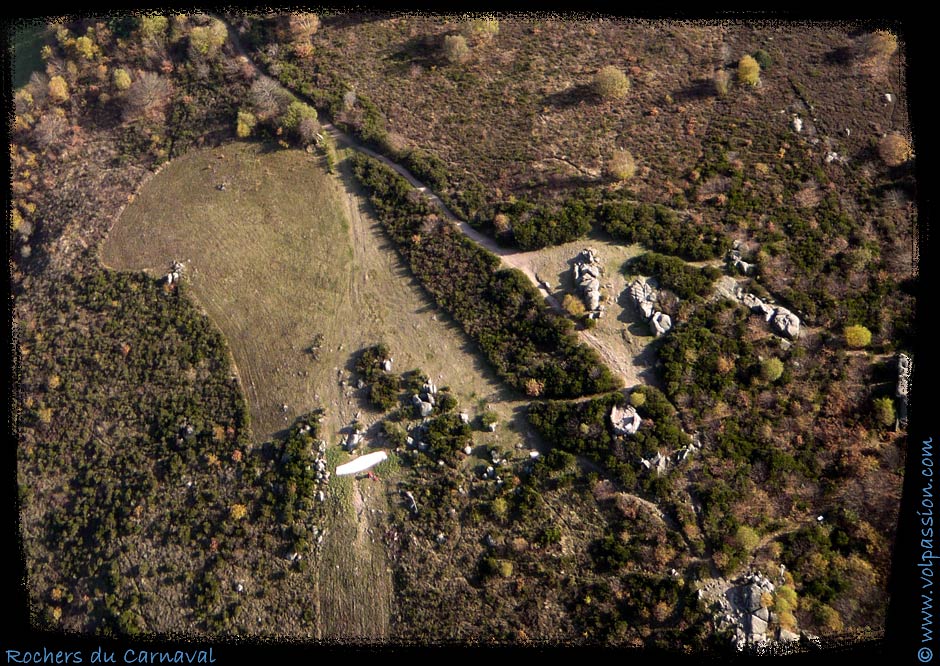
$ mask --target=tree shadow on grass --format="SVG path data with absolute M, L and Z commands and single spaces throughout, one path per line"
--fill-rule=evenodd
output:
M 589 84 L 576 84 L 558 92 L 547 95 L 543 101 L 545 106 L 549 106 L 560 109 L 565 109 L 574 107 L 582 103 L 593 104 L 599 99 Z
M 687 87 L 674 93 L 672 98 L 678 103 L 697 101 L 715 96 L 715 89 L 714 82 L 710 79 L 702 78 L 694 81 Z

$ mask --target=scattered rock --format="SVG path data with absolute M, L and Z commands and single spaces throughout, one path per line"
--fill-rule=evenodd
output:
M 906 425 L 908 416 L 907 412 L 908 402 L 908 396 L 910 388 L 910 381 L 912 369 L 912 361 L 910 357 L 903 353 L 898 354 L 898 379 L 896 391 L 899 400 L 898 419 Z

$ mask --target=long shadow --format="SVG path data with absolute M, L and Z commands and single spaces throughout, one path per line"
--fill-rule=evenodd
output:
M 558 92 L 547 95 L 544 99 L 544 105 L 562 109 L 571 108 L 582 103 L 593 103 L 597 100 L 597 96 L 588 84 L 577 84 Z
M 472 359 L 472 367 L 488 381 L 499 387 L 497 395 L 499 400 L 519 400 L 521 395 L 509 388 L 497 373 L 475 341 L 468 336 L 458 321 L 449 313 L 437 306 L 433 296 L 415 276 L 408 267 L 395 246 L 382 227 L 381 222 L 375 221 L 368 225 L 376 238 L 381 238 L 381 249 L 393 252 L 397 258 L 393 273 L 407 282 L 408 286 L 420 294 L 426 304 L 419 308 L 418 312 L 436 314 L 438 322 L 458 333 L 463 342 L 460 349 Z M 344 160 L 337 166 L 345 192 L 363 203 L 364 214 L 374 221 L 375 215 L 369 203 L 369 196 L 356 180 L 350 169 L 348 162 Z
M 439 45 L 425 36 L 412 38 L 402 44 L 399 49 L 394 52 L 387 58 L 392 68 L 398 68 L 418 65 L 427 68 L 433 65 L 440 65 L 446 62 L 441 56 Z
M 824 62 L 828 64 L 839 65 L 848 65 L 854 60 L 854 53 L 852 47 L 838 47 L 826 53 L 823 58 Z
M 687 87 L 674 93 L 673 96 L 674 100 L 679 103 L 696 101 L 709 98 L 715 96 L 715 91 L 714 82 L 710 79 L 702 78 L 694 81 Z
M 662 346 L 663 338 L 657 338 L 644 345 L 639 353 L 634 358 L 635 364 L 643 369 L 638 375 L 645 383 L 660 389 L 664 388 L 659 370 L 658 349 Z M 624 289 L 618 297 L 617 303 L 621 306 L 621 312 L 616 320 L 627 325 L 627 331 L 632 335 L 638 337 L 648 337 L 651 333 L 649 325 L 641 319 L 641 316 L 629 296 L 628 290 Z

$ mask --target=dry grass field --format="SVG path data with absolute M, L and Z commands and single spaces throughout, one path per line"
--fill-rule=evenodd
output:
M 368 407 L 357 397 L 351 374 L 351 358 L 359 349 L 383 340 L 391 347 L 396 373 L 420 367 L 440 385 L 451 385 L 464 406 L 513 401 L 455 323 L 429 302 L 365 208 L 366 204 L 349 180 L 327 176 L 316 157 L 300 151 L 266 152 L 252 144 L 232 144 L 225 147 L 188 154 L 163 170 L 139 195 L 114 226 L 100 256 L 104 265 L 123 270 L 142 270 L 159 277 L 177 259 L 184 264 L 184 277 L 194 296 L 227 337 L 249 405 L 255 438 L 261 442 L 285 428 L 296 416 L 316 407 L 326 408 L 325 434 L 335 433 L 363 410 L 368 423 Z M 318 360 L 307 351 L 318 333 L 323 336 Z M 515 405 L 492 405 L 507 418 Z

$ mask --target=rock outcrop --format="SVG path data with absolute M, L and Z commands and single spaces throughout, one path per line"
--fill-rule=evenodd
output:
M 170 271 L 166 274 L 165 278 L 167 285 L 172 285 L 180 282 L 183 270 L 183 264 L 178 261 L 173 261 Z
M 653 281 L 647 278 L 636 278 L 627 288 L 631 300 L 644 320 L 648 322 L 653 333 L 658 337 L 670 330 L 672 326 L 671 316 L 660 311 L 657 307 L 658 296 Z
M 908 398 L 910 387 L 910 383 L 912 368 L 912 359 L 904 353 L 899 353 L 898 358 L 898 379 L 897 383 L 896 394 L 899 399 L 899 420 L 906 425 L 908 416 L 907 414 Z
M 733 278 L 725 276 L 716 283 L 716 291 L 719 295 L 741 303 L 755 313 L 760 315 L 769 323 L 776 334 L 792 340 L 799 338 L 801 329 L 801 321 L 797 315 L 783 307 L 774 305 L 746 291 L 733 279 Z
M 698 596 L 712 611 L 718 631 L 729 630 L 734 646 L 739 650 L 748 649 L 769 650 L 775 647 L 785 647 L 788 642 L 801 640 L 801 633 L 779 626 L 779 617 L 770 607 L 776 586 L 770 578 L 759 572 L 751 572 L 733 581 L 718 578 L 707 582 L 698 591 Z M 777 584 L 782 584 L 784 580 L 782 572 Z M 803 634 L 808 639 L 814 638 Z
M 633 406 L 628 406 L 624 408 L 615 405 L 612 408 L 609 416 L 612 427 L 615 433 L 623 435 L 631 435 L 636 433 L 640 426 L 641 420 L 636 410 Z
M 745 262 L 742 257 L 742 249 L 743 245 L 740 240 L 735 240 L 731 250 L 729 250 L 727 257 L 728 262 L 732 265 L 734 269 L 745 275 L 750 275 L 754 273 L 755 264 Z
M 702 446 L 701 442 L 697 434 L 692 436 L 689 444 L 667 455 L 658 451 L 652 458 L 640 459 L 641 466 L 648 471 L 663 474 L 670 470 L 674 466 L 685 460 L 691 455 L 701 450 Z
M 435 396 L 437 393 L 437 386 L 430 380 L 424 384 L 421 392 L 412 394 L 412 403 L 418 411 L 421 418 L 426 418 L 432 415 L 436 401 Z
M 575 260 L 572 269 L 574 282 L 581 293 L 589 318 L 596 319 L 600 317 L 603 311 L 600 304 L 601 297 L 600 290 L 600 277 L 603 271 L 602 267 L 598 260 L 595 249 L 585 248 Z

